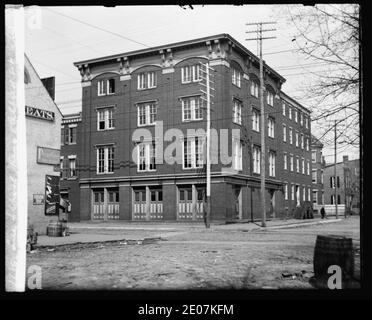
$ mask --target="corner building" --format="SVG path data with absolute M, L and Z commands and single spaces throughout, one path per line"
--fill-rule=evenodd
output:
M 223 164 L 221 160 L 211 166 L 211 220 L 260 220 L 260 133 L 259 74 L 259 59 L 228 34 L 214 36 L 73 63 L 82 75 L 82 109 L 79 142 L 78 176 L 80 192 L 80 220 L 116 220 L 159 221 L 166 220 L 189 221 L 202 220 L 206 182 L 205 168 L 203 164 L 205 135 L 197 133 L 190 135 L 188 129 L 206 129 L 206 111 L 201 90 L 206 90 L 199 75 L 200 63 L 208 62 L 213 69 L 212 85 L 211 128 L 216 129 L 219 135 L 222 129 L 227 129 L 229 136 L 226 142 L 233 163 Z M 266 124 L 266 197 L 268 218 L 284 215 L 307 199 L 301 197 L 299 191 L 311 186 L 311 168 L 304 174 L 284 169 L 284 154 L 293 154 L 311 165 L 309 149 L 283 142 L 283 122 L 290 121 L 283 111 L 283 104 L 292 104 L 292 111 L 296 110 L 298 118 L 303 120 L 303 125 L 293 122 L 293 129 L 305 138 L 310 138 L 310 126 L 309 111 L 285 95 L 280 89 L 285 79 L 266 64 L 264 68 Z M 157 142 L 162 139 L 146 138 L 139 142 L 133 141 L 133 133 L 139 129 L 148 129 L 155 138 L 155 123 L 163 121 L 163 134 L 174 128 L 182 131 L 183 137 L 164 139 L 162 151 L 173 142 L 179 146 L 182 153 L 182 163 L 170 164 L 156 162 L 160 155 L 156 150 Z M 285 189 L 286 184 L 297 184 L 296 199 L 288 198 L 289 190 Z M 235 139 L 232 135 L 232 129 L 240 129 L 240 137 Z M 213 151 L 218 145 L 212 144 Z M 132 158 L 133 151 L 137 164 Z

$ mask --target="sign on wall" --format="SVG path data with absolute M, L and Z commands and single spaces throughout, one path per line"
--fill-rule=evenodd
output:
M 25 106 L 25 112 L 26 116 L 37 118 L 50 121 L 54 121 L 55 117 L 55 116 L 54 112 L 46 110 L 40 109 L 33 107 L 29 106 Z
M 55 166 L 60 165 L 60 151 L 59 149 L 55 149 L 42 147 L 37 147 L 37 163 L 55 165 Z
M 45 215 L 59 215 L 60 190 L 59 186 L 60 178 L 59 176 L 46 175 L 45 200 Z
M 33 205 L 43 205 L 44 203 L 44 195 L 42 194 L 33 194 Z

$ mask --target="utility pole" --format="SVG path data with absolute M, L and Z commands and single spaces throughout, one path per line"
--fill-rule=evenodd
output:
M 262 40 L 267 39 L 272 39 L 277 37 L 263 37 L 263 32 L 271 31 L 275 31 L 277 29 L 267 29 L 263 30 L 261 25 L 274 24 L 277 22 L 260 22 L 256 23 L 248 23 L 245 25 L 256 25 L 258 30 L 252 31 L 246 31 L 246 33 L 257 33 L 257 38 L 252 38 L 246 39 L 247 41 L 252 40 L 258 40 L 259 44 L 260 71 L 260 108 L 261 116 L 260 114 L 261 129 L 260 127 L 261 135 L 261 190 L 261 201 L 262 217 L 261 226 L 266 228 L 266 198 L 265 181 L 266 171 L 265 173 L 266 165 L 266 157 L 265 134 L 266 129 L 265 122 L 264 94 L 264 83 L 263 70 L 262 47 Z
M 211 172 L 210 149 L 211 145 L 210 140 L 210 132 L 211 124 L 210 113 L 211 97 L 215 97 L 209 92 L 215 89 L 211 85 L 211 83 L 214 84 L 214 82 L 210 80 L 210 71 L 214 71 L 214 69 L 209 67 L 208 61 L 206 64 L 201 63 L 201 66 L 206 69 L 200 68 L 200 72 L 206 76 L 200 75 L 200 78 L 206 82 L 205 84 L 201 82 L 199 83 L 206 87 L 206 91 L 200 90 L 207 98 L 201 98 L 206 102 L 207 106 L 206 111 L 207 117 L 206 140 L 206 199 L 205 218 L 205 222 L 206 228 L 210 228 L 211 195 Z
M 334 175 L 335 193 L 335 205 L 336 219 L 338 219 L 338 210 L 337 191 L 337 183 L 336 176 L 337 172 L 336 168 L 337 164 L 337 120 L 335 120 L 334 129 L 335 129 L 334 146 Z

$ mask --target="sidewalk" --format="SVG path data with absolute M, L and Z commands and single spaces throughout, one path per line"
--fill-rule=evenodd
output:
M 39 235 L 36 247 L 65 245 L 69 244 L 103 242 L 110 241 L 139 240 L 144 240 L 148 238 L 165 238 L 173 235 L 185 233 L 192 231 L 205 229 L 204 222 L 196 223 L 162 222 L 142 222 L 144 223 L 122 221 L 114 222 L 77 222 L 67 223 L 70 230 L 70 235 L 65 237 L 50 237 L 46 235 Z M 286 228 L 302 227 L 311 225 L 333 223 L 343 220 L 333 218 L 325 219 L 315 218 L 307 220 L 290 219 L 286 220 L 271 220 L 266 222 L 266 228 L 262 228 L 260 222 L 242 222 L 226 224 L 219 223 L 211 223 L 210 230 L 217 231 L 231 230 L 240 231 L 253 231 L 272 230 Z

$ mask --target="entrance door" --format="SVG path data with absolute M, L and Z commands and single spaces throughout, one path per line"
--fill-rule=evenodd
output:
M 235 210 L 234 214 L 234 218 L 238 220 L 241 219 L 241 188 L 239 187 L 235 187 L 234 190 L 234 201 L 235 207 L 234 205 Z
M 107 211 L 108 209 L 107 215 L 107 219 L 110 220 L 114 220 L 119 219 L 119 191 L 114 189 L 108 189 L 108 198 Z
M 195 218 L 198 219 L 203 219 L 204 215 L 204 208 L 206 196 L 206 192 L 205 188 L 201 187 L 197 187 L 197 194 L 196 209 Z
M 193 220 L 192 199 L 192 189 L 191 185 L 186 187 L 179 187 L 179 195 L 178 214 L 178 218 L 181 219 Z
M 146 220 L 146 188 L 143 188 L 139 189 L 134 189 L 134 195 L 133 214 L 133 219 L 136 220 Z
M 160 188 L 150 188 L 150 220 L 154 220 L 163 219 L 163 208 L 162 189 Z
M 93 192 L 93 220 L 103 220 L 104 218 L 104 191 L 102 190 L 96 190 L 94 191 Z

